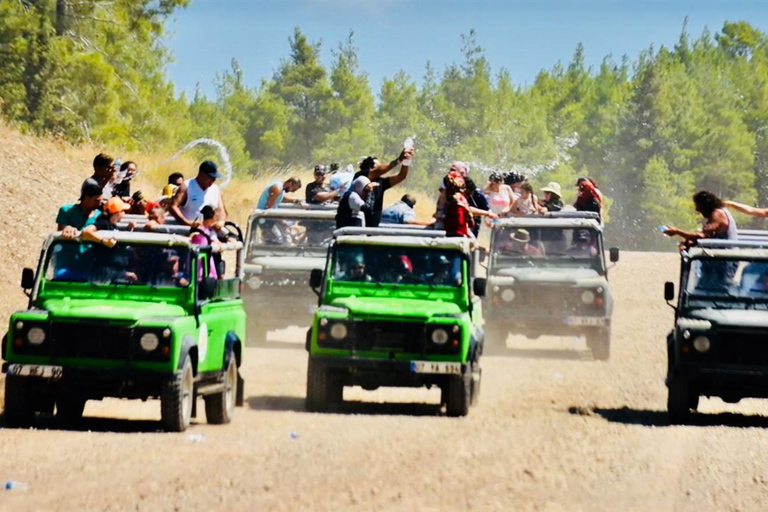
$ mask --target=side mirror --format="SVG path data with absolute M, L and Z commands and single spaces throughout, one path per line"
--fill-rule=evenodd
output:
M 198 284 L 198 294 L 199 300 L 207 300 L 215 297 L 217 291 L 218 279 L 211 277 L 204 277 Z
M 664 289 L 664 297 L 667 302 L 674 300 L 675 296 L 675 288 L 674 283 L 670 282 L 665 282 Z
M 31 290 L 34 285 L 34 273 L 33 269 L 29 268 L 24 268 L 22 272 L 21 283 L 21 288 L 24 290 Z
M 484 297 L 486 289 L 486 278 L 475 278 L 473 282 L 473 292 L 476 296 L 480 297 Z
M 312 269 L 311 271 L 309 284 L 312 289 L 315 290 L 319 289 L 322 285 L 323 279 L 323 270 L 319 269 Z
M 609 250 L 609 255 L 611 263 L 615 263 L 619 261 L 619 258 L 620 252 L 618 247 L 611 247 Z

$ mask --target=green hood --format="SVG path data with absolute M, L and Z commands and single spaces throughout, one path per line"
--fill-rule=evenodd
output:
M 144 317 L 176 317 L 185 316 L 186 312 L 181 306 L 161 303 L 120 300 L 88 299 L 68 299 L 50 299 L 44 302 L 43 308 L 49 312 L 52 319 L 60 318 L 89 318 L 123 320 L 131 320 L 135 322 Z
M 457 304 L 433 300 L 381 298 L 367 297 L 345 297 L 334 300 L 332 306 L 348 308 L 353 316 L 390 316 L 402 318 L 409 318 L 428 319 L 435 315 L 458 315 L 463 313 Z

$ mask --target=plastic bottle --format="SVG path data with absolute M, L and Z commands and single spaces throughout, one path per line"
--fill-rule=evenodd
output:
M 414 139 L 413 137 L 409 137 L 404 141 L 403 148 L 403 149 L 407 151 L 413 149 L 414 145 Z M 402 161 L 402 165 L 405 166 L 410 166 L 412 161 L 412 159 L 411 158 L 407 158 Z
M 5 482 L 4 487 L 6 491 L 26 491 L 28 488 L 28 484 L 16 481 L 9 480 Z
M 668 226 L 664 225 L 659 225 L 661 226 L 657 226 L 656 230 L 662 233 L 663 233 L 668 230 Z

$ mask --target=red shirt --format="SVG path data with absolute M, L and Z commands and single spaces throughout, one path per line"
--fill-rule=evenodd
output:
M 443 223 L 447 236 L 454 236 L 469 237 L 470 233 L 469 224 L 471 217 L 467 208 L 460 205 L 454 201 L 450 201 L 445 206 Z

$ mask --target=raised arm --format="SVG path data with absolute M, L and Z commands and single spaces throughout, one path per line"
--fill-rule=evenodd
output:
M 758 217 L 768 217 L 768 208 L 759 208 L 753 207 L 740 203 L 726 200 L 722 202 L 724 206 L 732 208 L 740 212 L 751 216 Z
M 404 149 L 399 156 L 395 159 L 390 162 L 386 163 L 380 163 L 370 170 L 368 176 L 371 181 L 375 180 L 393 169 L 398 165 L 406 158 L 407 158 L 406 153 L 407 153 Z M 412 150 L 410 150 L 410 154 L 412 155 Z M 393 187 L 396 183 L 392 183 Z M 406 171 L 406 177 L 407 175 L 407 169 Z

